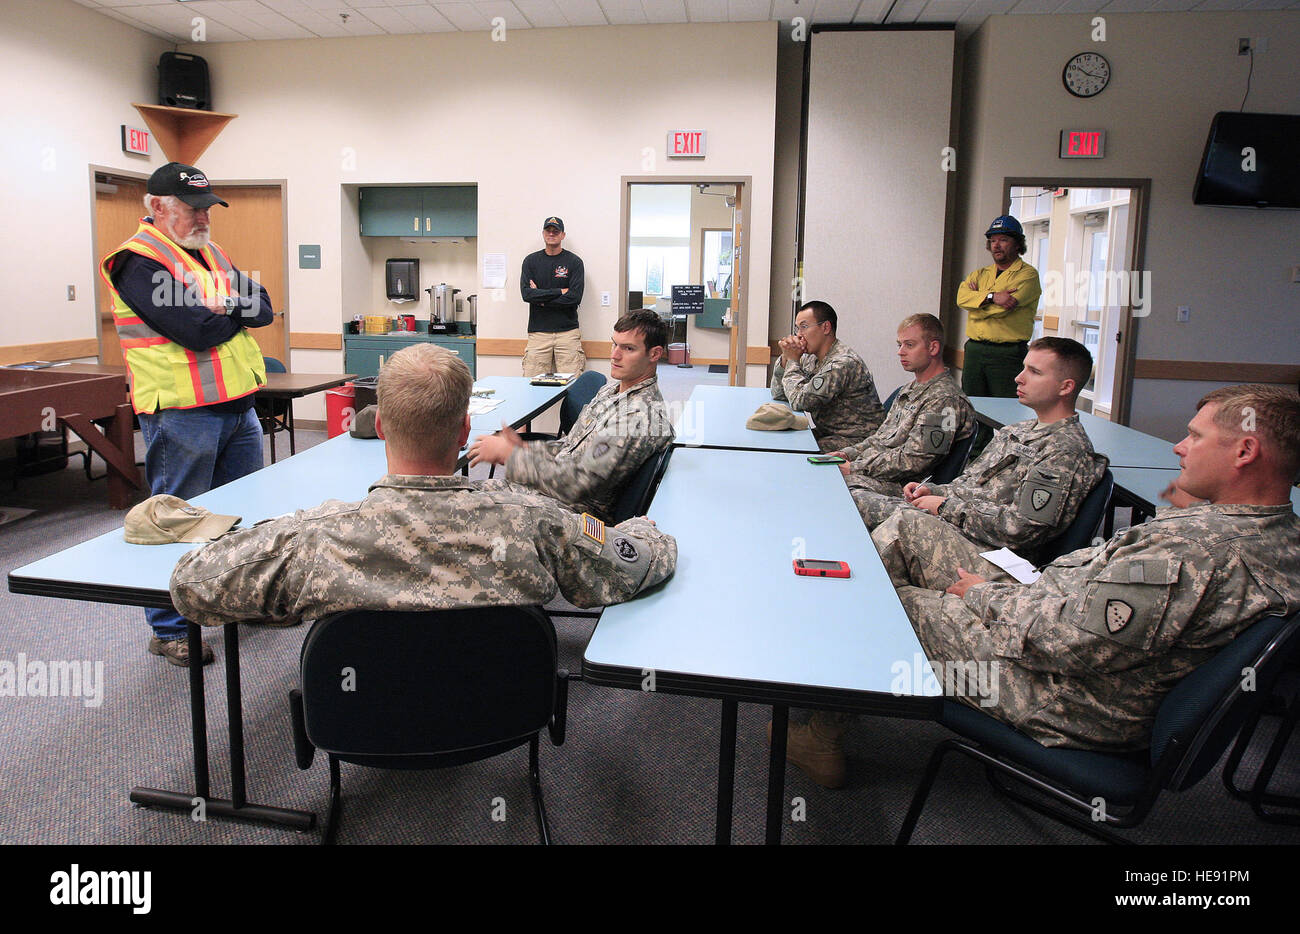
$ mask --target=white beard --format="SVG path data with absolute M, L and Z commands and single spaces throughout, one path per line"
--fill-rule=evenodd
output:
M 210 241 L 210 233 L 194 233 L 189 236 L 184 238 L 179 238 L 175 241 L 185 249 L 194 250 L 199 250 L 205 247 Z

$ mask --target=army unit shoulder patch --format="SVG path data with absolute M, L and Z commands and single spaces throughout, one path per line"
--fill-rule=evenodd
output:
M 1132 619 L 1134 611 L 1132 606 L 1122 600 L 1116 599 L 1109 599 L 1105 607 L 1105 616 L 1107 629 L 1113 634 L 1123 629 Z

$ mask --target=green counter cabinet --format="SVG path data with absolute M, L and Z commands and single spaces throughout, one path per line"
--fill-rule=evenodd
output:
M 458 355 L 468 366 L 472 375 L 476 377 L 476 339 L 473 335 L 433 334 L 418 332 L 391 332 L 387 334 L 344 334 L 345 371 L 360 376 L 374 376 L 378 374 L 381 357 L 385 359 L 410 344 L 420 342 L 433 343 Z

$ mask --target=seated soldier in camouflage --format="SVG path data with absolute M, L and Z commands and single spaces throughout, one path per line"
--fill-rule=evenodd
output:
M 862 443 L 834 452 L 847 459 L 840 467 L 851 489 L 860 489 L 900 498 L 905 482 L 922 480 L 948 453 L 955 442 L 969 437 L 975 429 L 974 409 L 942 361 L 943 327 L 935 315 L 917 314 L 902 320 L 897 331 L 898 355 L 904 370 L 914 375 L 914 381 L 902 388 L 890 407 L 880 428 Z
M 793 410 L 807 412 L 814 421 L 813 434 L 823 452 L 834 451 L 863 442 L 881 425 L 884 413 L 870 372 L 860 356 L 836 338 L 837 314 L 827 302 L 811 301 L 801 307 L 795 319 L 796 333 L 779 341 L 782 353 L 774 366 L 770 389 L 775 400 L 787 402 Z
M 469 451 L 471 467 L 480 463 L 506 465 L 506 480 L 545 494 L 577 510 L 608 519 L 623 490 L 643 464 L 669 444 L 674 435 L 657 380 L 657 365 L 666 353 L 668 328 L 657 313 L 645 309 L 627 313 L 615 323 L 611 356 L 611 382 L 602 388 L 584 409 L 568 434 L 556 441 L 525 443 L 512 428 L 504 427 L 500 433 L 477 440 Z
M 174 571 L 170 588 L 176 609 L 204 626 L 234 622 L 312 619 L 351 609 L 411 611 L 479 606 L 548 604 L 559 591 L 575 606 L 600 606 L 621 602 L 672 575 L 676 562 L 676 542 L 643 517 L 607 529 L 599 519 L 578 515 L 539 493 L 516 491 L 503 481 L 472 481 L 454 474 L 460 451 L 471 429 L 467 408 L 473 379 L 459 357 L 432 344 L 414 344 L 391 356 L 379 376 L 377 432 L 385 440 L 388 472 L 358 504 L 335 501 L 229 533 L 181 558 Z
M 917 566 L 918 585 L 899 588 L 899 594 L 932 666 L 985 667 L 989 691 L 982 695 L 968 688 L 958 699 L 1008 723 L 1044 745 L 1106 751 L 1145 749 L 1160 702 L 1174 685 L 1250 625 L 1267 615 L 1290 615 L 1300 610 L 1300 523 L 1290 503 L 1291 484 L 1300 469 L 1300 397 L 1281 386 L 1247 385 L 1221 388 L 1203 397 L 1183 439 L 1175 448 L 1182 466 L 1170 508 L 1161 508 L 1152 520 L 1119 532 L 1108 541 L 1067 554 L 1048 565 L 1035 583 L 1021 585 L 991 566 L 987 577 Z M 843 782 L 844 762 L 840 739 L 847 718 L 818 714 L 808 726 L 790 727 L 790 758 L 812 776 Z
M 1082 345 L 1070 339 L 1050 337 L 1033 342 L 1016 382 L 1019 401 L 1035 411 L 1038 418 L 1001 428 L 978 459 L 951 485 L 906 484 L 902 500 L 859 489 L 851 491 L 882 555 L 890 549 L 935 548 L 990 550 L 1007 547 L 1033 562 L 1042 546 L 1062 532 L 1075 517 L 1082 502 L 1104 474 L 1108 459 L 1095 453 L 1074 409 L 1077 396 L 1091 373 L 1092 357 Z M 903 572 L 904 564 L 887 562 L 891 572 Z M 904 576 L 895 576 L 895 584 L 913 583 Z

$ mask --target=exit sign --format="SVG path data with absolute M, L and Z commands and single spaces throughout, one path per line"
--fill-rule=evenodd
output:
M 121 125 L 122 148 L 124 152 L 145 155 L 150 155 L 150 133 L 145 129 Z
M 668 131 L 667 148 L 667 154 L 669 158 L 703 158 L 706 154 L 707 131 L 703 130 L 695 130 L 683 129 Z
M 1063 129 L 1060 133 L 1060 141 L 1059 158 L 1104 158 L 1105 130 L 1069 130 Z

